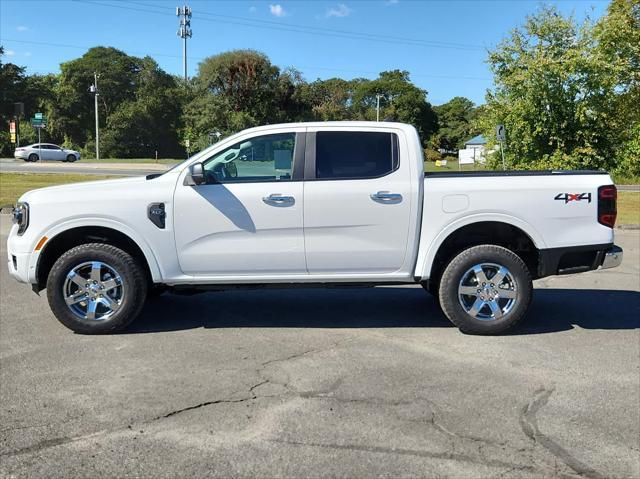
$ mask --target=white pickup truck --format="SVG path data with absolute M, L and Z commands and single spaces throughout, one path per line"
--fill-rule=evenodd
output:
M 617 190 L 606 172 L 587 171 L 424 173 L 422 148 L 415 128 L 401 123 L 332 122 L 271 125 L 242 131 L 197 154 L 163 174 L 43 188 L 23 194 L 14 210 L 14 223 L 8 239 L 8 267 L 11 275 L 37 292 L 45 288 L 52 312 L 65 326 L 79 333 L 105 333 L 123 329 L 140 313 L 148 296 L 165 290 L 190 292 L 242 287 L 301 286 L 420 284 L 437 298 L 445 315 L 465 333 L 500 334 L 522 320 L 532 300 L 532 279 L 617 266 L 622 261 L 622 250 L 613 244 Z

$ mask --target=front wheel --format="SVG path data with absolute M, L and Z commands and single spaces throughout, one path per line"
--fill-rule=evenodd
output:
M 91 243 L 74 247 L 61 256 L 53 266 L 47 280 L 47 296 L 49 304 L 56 318 L 65 326 L 75 332 L 85 334 L 96 334 L 116 332 L 123 329 L 139 315 L 145 302 L 147 291 L 147 282 L 143 268 L 133 257 L 124 251 L 111 245 L 99 243 Z
M 75 162 L 77 159 L 75 155 L 71 154 L 69 154 L 66 159 L 66 162 Z
M 440 303 L 444 313 L 462 332 L 470 334 L 500 334 L 514 327 L 525 315 L 530 305 L 533 290 L 532 281 L 528 268 L 521 258 L 508 249 L 494 245 L 480 245 L 464 250 L 452 260 L 442 275 L 439 288 Z

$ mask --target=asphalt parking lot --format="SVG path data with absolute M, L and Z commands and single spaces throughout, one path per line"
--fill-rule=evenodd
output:
M 433 299 L 418 286 L 365 289 L 245 291 L 183 296 L 165 295 L 149 303 L 140 319 L 123 334 L 97 337 L 75 335 L 60 325 L 50 313 L 46 300 L 10 279 L 5 265 L 0 266 L 0 477 L 474 477 L 514 478 L 541 477 L 636 478 L 640 476 L 640 231 L 618 231 L 616 242 L 625 249 L 625 261 L 619 269 L 538 280 L 533 307 L 526 324 L 511 335 L 499 337 L 467 337 L 446 322 Z M 0 254 L 6 258 L 7 215 L 1 217 Z

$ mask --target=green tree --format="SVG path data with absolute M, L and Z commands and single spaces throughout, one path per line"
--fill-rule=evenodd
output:
M 218 131 L 226 135 L 249 127 L 272 123 L 291 121 L 305 116 L 304 107 L 296 93 L 303 81 L 298 71 L 291 69 L 280 71 L 264 54 L 251 50 L 235 50 L 207 58 L 200 63 L 197 76 L 194 81 L 191 101 L 185 106 L 184 117 L 184 136 L 199 147 L 209 144 L 209 132 Z
M 163 157 L 181 155 L 182 149 L 179 144 L 176 131 L 180 126 L 182 104 L 178 101 L 177 86 L 174 78 L 163 71 L 151 57 L 137 58 L 111 47 L 96 47 L 87 51 L 82 57 L 62 64 L 59 79 L 54 89 L 54 101 L 50 102 L 51 134 L 67 144 L 82 147 L 91 155 L 94 148 L 94 103 L 89 88 L 94 83 L 94 73 L 99 74 L 98 83 L 99 91 L 98 114 L 101 127 L 101 149 L 103 156 L 131 157 L 136 156 L 153 156 L 156 150 Z
M 338 78 L 332 78 L 325 80 L 317 80 L 313 82 L 301 84 L 298 89 L 301 102 L 307 106 L 308 115 L 309 119 L 324 121 L 334 121 L 347 120 L 351 119 L 352 115 L 351 107 L 353 98 L 354 86 L 354 82 Z
M 56 90 L 56 99 L 52 113 L 56 121 L 55 128 L 64 133 L 73 144 L 85 145 L 89 138 L 93 139 L 94 109 L 93 95 L 88 90 L 94 82 L 94 73 L 99 74 L 99 122 L 104 125 L 109 115 L 118 108 L 123 101 L 133 101 L 135 97 L 135 76 L 140 68 L 136 58 L 132 57 L 117 49 L 108 47 L 93 47 L 80 58 L 61 64 L 61 74 Z
M 611 103 L 610 107 L 614 112 L 614 123 L 607 124 L 616 146 L 615 160 L 615 169 L 619 174 L 629 176 L 640 176 L 640 0 L 613 0 L 608 7 L 607 13 L 595 26 L 594 35 L 598 46 L 592 53 L 595 59 L 607 73 L 607 87 L 616 93 L 610 96 Z
M 106 128 L 102 138 L 102 146 L 106 154 L 117 157 L 153 157 L 157 151 L 159 157 L 179 157 L 183 155 L 183 150 L 179 143 L 178 134 L 182 109 L 181 95 L 174 78 L 160 69 L 156 62 L 149 57 L 145 57 L 138 62 L 139 68 L 135 76 L 136 86 L 133 100 L 121 102 L 107 120 Z
M 462 97 L 455 97 L 447 103 L 434 107 L 438 122 L 438 131 L 434 138 L 434 146 L 448 150 L 452 150 L 463 148 L 466 141 L 479 133 L 473 124 L 476 111 L 474 103 L 469 99 Z
M 427 142 L 437 128 L 437 119 L 432 107 L 427 100 L 427 92 L 417 87 L 411 82 L 408 71 L 394 70 L 380 73 L 378 78 L 374 80 L 361 80 L 355 84 L 353 98 L 353 119 L 376 120 L 376 114 L 377 94 L 382 95 L 380 101 L 380 119 L 390 119 L 415 125 L 423 141 Z
M 12 151 L 13 146 L 10 142 L 9 127 L 9 121 L 14 115 L 14 102 L 24 101 L 26 86 L 26 80 L 25 69 L 12 63 L 2 63 L 2 57 L 4 54 L 4 49 L 0 45 L 0 148 L 0 154 L 5 155 L 9 155 Z
M 627 54 L 636 50 L 637 40 L 637 2 L 630 0 L 619 0 L 612 3 L 607 14 L 595 25 L 588 21 L 578 26 L 572 17 L 563 17 L 553 8 L 546 7 L 529 17 L 522 28 L 516 28 L 489 56 L 488 62 L 494 74 L 495 89 L 487 93 L 487 103 L 479 122 L 481 128 L 488 138 L 492 140 L 496 124 L 505 124 L 508 133 L 506 155 L 509 165 L 516 168 L 614 168 L 617 151 L 630 135 L 628 124 L 637 121 L 638 109 L 628 107 L 629 114 L 620 114 L 621 104 L 627 105 L 634 78 L 637 86 L 637 71 L 633 60 L 629 61 Z M 613 35 L 611 23 L 628 25 L 626 36 Z M 614 10 L 620 18 L 614 22 L 611 15 Z M 611 43 L 607 46 L 602 42 L 605 37 Z M 618 55 L 619 62 L 611 62 Z

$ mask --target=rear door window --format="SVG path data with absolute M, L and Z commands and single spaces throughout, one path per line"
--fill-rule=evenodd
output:
M 358 179 L 375 178 L 387 175 L 396 169 L 399 164 L 397 134 L 385 132 L 367 132 L 321 131 L 316 133 L 315 178 L 320 179 Z

